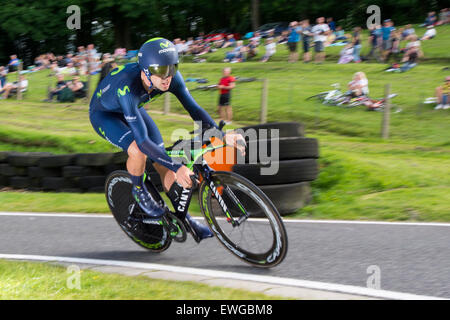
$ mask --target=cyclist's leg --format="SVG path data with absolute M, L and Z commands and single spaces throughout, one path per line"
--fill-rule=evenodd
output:
M 133 185 L 132 191 L 132 195 L 137 201 L 142 210 L 147 214 L 153 217 L 159 217 L 164 213 L 163 209 L 156 203 L 144 186 L 143 181 L 146 159 L 146 155 L 141 152 L 137 146 L 132 132 L 122 114 L 110 112 L 94 111 L 90 113 L 91 123 L 97 133 L 107 141 L 127 152 L 129 156 L 126 163 L 127 169 L 130 174 Z
M 212 233 L 207 226 L 205 226 L 195 220 L 187 213 L 188 207 L 186 205 L 192 195 L 192 190 L 184 188 L 177 183 L 176 182 L 176 173 L 157 163 L 153 163 L 155 170 L 159 173 L 164 190 L 173 205 L 175 213 L 180 219 L 186 219 L 199 238 L 199 240 L 209 237 L 213 237 Z M 143 108 L 140 111 L 147 128 L 148 134 L 151 139 L 162 148 L 164 148 L 164 144 L 158 128 L 153 120 Z

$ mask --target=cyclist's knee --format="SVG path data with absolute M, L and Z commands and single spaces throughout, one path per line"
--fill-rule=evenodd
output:
M 139 161 L 146 161 L 147 157 L 144 153 L 140 150 L 135 141 L 134 140 L 128 148 L 127 152 L 129 157 L 134 160 Z

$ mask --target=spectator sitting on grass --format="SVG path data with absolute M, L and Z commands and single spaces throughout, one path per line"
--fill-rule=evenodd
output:
M 349 89 L 348 93 L 353 97 L 367 96 L 369 93 L 368 80 L 364 72 L 356 72 L 353 77 L 352 81 L 348 83 L 348 89 Z
M 57 77 L 57 80 L 56 87 L 50 90 L 48 94 L 48 98 L 43 100 L 43 102 L 52 102 L 54 97 L 54 96 L 58 96 L 59 93 L 65 88 L 66 88 L 66 83 L 64 80 L 64 76 L 63 74 L 59 74 L 55 77 Z
M 337 26 L 335 32 L 334 31 L 335 38 L 333 42 L 335 43 L 339 41 L 346 41 L 348 40 L 345 34 L 345 32 L 342 28 L 341 26 Z
M 284 32 L 283 30 L 277 41 L 277 44 L 283 44 L 287 43 L 288 39 L 288 31 L 285 30 Z
M 436 28 L 435 30 L 434 26 L 430 25 L 431 26 L 427 26 L 427 30 L 423 36 L 423 37 L 419 39 L 422 40 L 420 41 L 429 40 L 435 37 L 436 35 Z
M 409 56 L 414 54 L 417 56 L 419 56 L 420 52 L 420 46 L 421 44 L 419 40 L 418 42 L 417 36 L 412 36 L 403 51 L 404 51 L 404 55 L 401 61 L 402 62 L 410 61 L 409 60 Z
M 235 59 L 242 59 L 241 47 L 243 47 L 243 42 L 244 41 L 240 40 L 238 41 L 237 42 L 237 46 L 231 51 L 227 52 L 224 60 L 222 61 L 226 62 L 230 62 Z
M 265 54 L 262 59 L 261 62 L 267 62 L 270 58 L 272 56 L 276 53 L 276 44 L 272 38 L 268 38 L 266 39 L 265 50 Z
M 247 54 L 247 59 L 250 59 L 256 56 L 258 52 L 258 42 L 255 40 L 250 40 L 250 42 L 247 46 L 246 50 Z
M 353 61 L 354 57 L 353 53 L 354 51 L 352 43 L 349 43 L 341 50 L 339 59 L 338 64 L 346 64 L 352 61 Z
M 4 86 L 6 83 L 6 78 L 7 72 L 5 67 L 4 66 L 0 66 L 0 92 L 1 90 Z
M 435 108 L 436 110 L 441 109 L 449 109 L 450 107 L 450 76 L 447 76 L 443 85 L 436 88 L 436 97 L 438 101 L 438 105 Z
M 401 39 L 404 40 L 408 40 L 408 37 L 415 35 L 415 30 L 412 26 L 411 24 L 407 24 L 401 34 Z
M 437 17 L 435 12 L 433 11 L 431 12 L 429 12 L 427 18 L 426 17 L 425 22 L 422 26 L 427 26 L 434 25 L 437 21 Z
M 439 20 L 436 24 L 436 26 L 444 25 L 450 23 L 450 12 L 449 8 L 443 8 L 445 9 L 441 9 L 439 16 Z
M 74 66 L 72 62 L 68 63 L 65 67 L 59 69 L 59 73 L 61 73 L 72 76 L 78 74 L 78 72 L 76 68 Z
M 19 76 L 19 82 L 8 83 L 5 84 L 0 93 L 2 93 L 2 97 L 3 99 L 7 99 L 8 98 L 10 94 L 17 93 L 17 91 L 19 87 L 19 83 L 20 81 L 20 88 L 21 92 L 23 92 L 27 91 L 28 85 L 28 81 L 23 74 Z
M 70 88 L 74 94 L 75 98 L 82 98 L 86 97 L 86 93 L 84 89 L 84 83 L 79 80 L 81 79 L 77 76 L 73 78 L 73 81 L 72 81 L 67 84 L 68 88 Z
M 235 41 L 234 36 L 233 34 L 229 34 L 227 37 L 227 39 L 222 48 L 233 47 L 235 47 L 237 44 L 236 39 Z
M 18 70 L 18 67 L 20 63 L 20 61 L 17 57 L 17 55 L 11 55 L 10 58 L 10 62 L 9 60 L 8 66 L 9 72 L 13 72 Z

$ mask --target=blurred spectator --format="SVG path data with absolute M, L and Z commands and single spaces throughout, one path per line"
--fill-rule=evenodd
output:
M 392 47 L 391 34 L 395 29 L 395 28 L 391 19 L 386 19 L 383 23 L 383 27 L 381 28 L 382 38 L 382 40 L 383 60 L 387 60 L 386 59 L 390 53 Z
M 450 23 L 450 12 L 449 8 L 444 8 L 443 10 L 442 8 L 439 14 L 439 19 L 437 23 L 436 22 L 436 26 L 443 25 Z
M 49 90 L 47 99 L 42 100 L 45 102 L 52 102 L 54 97 L 59 95 L 58 94 L 65 88 L 66 88 L 66 83 L 64 80 L 64 76 L 63 74 L 59 74 L 55 77 L 57 77 L 57 82 L 55 88 Z
M 317 24 L 312 28 L 312 33 L 314 34 L 315 54 L 315 61 L 318 63 L 322 63 L 325 59 L 325 51 L 324 45 L 330 30 L 327 24 L 324 23 L 325 20 L 324 17 L 320 17 L 316 19 Z
M 5 67 L 4 66 L 0 66 L 0 91 L 3 88 L 6 83 L 6 79 L 7 71 Z
M 236 45 L 236 39 L 235 41 L 234 36 L 233 34 L 229 34 L 228 36 L 227 34 L 227 39 L 223 46 L 223 48 L 231 47 L 235 47 Z
M 408 37 L 412 35 L 415 35 L 415 29 L 411 26 L 413 25 L 409 24 L 405 26 L 405 28 L 401 34 L 401 39 L 403 40 L 407 40 Z
M 65 67 L 61 68 L 59 68 L 59 72 L 57 73 L 60 73 L 68 75 L 74 75 L 78 74 L 78 72 L 76 68 L 74 66 L 72 62 L 69 62 Z
M 250 38 L 250 41 L 252 41 L 258 46 L 259 46 L 261 38 L 260 32 L 256 31 L 252 34 L 254 35 Z
M 419 40 L 418 42 L 417 36 L 412 36 L 406 46 L 404 50 L 404 55 L 401 61 L 401 62 L 405 62 L 410 61 L 410 57 L 412 57 L 412 60 L 416 60 L 420 53 L 420 46 L 421 44 Z
M 364 72 L 356 72 L 353 77 L 352 81 L 348 83 L 348 88 L 350 93 L 352 97 L 367 96 L 368 96 L 369 92 L 368 80 Z
M 297 51 L 298 47 L 298 43 L 300 40 L 300 34 L 302 29 L 297 21 L 292 21 L 289 26 L 289 34 L 288 38 L 287 43 L 289 50 L 289 55 L 288 62 L 292 63 L 297 61 L 298 59 L 298 53 Z
M 17 55 L 11 55 L 10 58 L 10 60 L 7 66 L 8 66 L 9 72 L 12 72 L 17 71 L 20 63 L 20 61 L 17 57 Z
M 98 83 L 99 83 L 108 75 L 110 71 L 117 67 L 117 63 L 115 61 L 108 52 L 103 55 L 103 58 L 101 68 L 100 75 Z
M 19 80 L 17 83 L 17 81 L 12 83 L 6 83 L 3 87 L 0 92 L 2 95 L 2 99 L 7 99 L 11 93 L 12 94 L 17 93 L 17 91 L 19 87 L 19 83 L 20 81 L 20 91 L 22 92 L 26 92 L 28 88 L 28 81 L 23 74 L 19 76 Z
M 371 47 L 371 49 L 369 53 L 365 58 L 367 60 L 371 59 L 373 57 L 377 58 L 377 60 L 381 60 L 375 56 L 376 52 L 381 48 L 382 44 L 382 36 L 381 25 L 372 26 L 369 29 L 369 38 L 368 40 Z
M 258 52 L 258 46 L 259 44 L 256 39 L 252 39 L 247 46 L 246 51 L 247 55 L 246 58 L 249 59 L 250 59 L 256 56 Z
M 75 76 L 72 81 L 67 83 L 68 88 L 72 91 L 76 99 L 77 98 L 82 98 L 86 97 L 86 95 L 85 86 L 83 82 L 81 82 L 79 77 L 77 76 Z
M 354 58 L 353 59 L 355 63 L 357 63 L 361 62 L 360 53 L 362 47 L 361 40 L 361 28 L 359 27 L 355 27 L 352 35 L 353 55 Z
M 303 52 L 304 51 L 303 57 L 303 61 L 306 63 L 310 62 L 311 60 L 310 45 L 311 39 L 314 34 L 312 32 L 312 28 L 309 23 L 308 19 L 301 21 L 302 33 Z
M 338 64 L 346 64 L 352 61 L 353 61 L 354 57 L 353 51 L 354 53 L 353 44 L 351 43 L 349 43 L 345 45 L 345 47 L 341 50 L 340 55 L 340 57 L 338 61 Z
M 443 85 L 436 88 L 436 97 L 438 101 L 438 105 L 434 108 L 437 109 L 449 109 L 450 107 L 450 76 L 447 76 Z
M 231 99 L 231 90 L 235 88 L 235 78 L 231 74 L 231 68 L 228 67 L 223 69 L 223 76 L 220 80 L 218 87 L 220 93 L 218 107 L 218 112 L 221 120 L 224 120 L 229 125 L 232 121 L 232 107 L 230 103 Z
M 422 41 L 427 40 L 429 40 L 435 37 L 436 35 L 436 30 L 433 25 L 429 25 L 431 26 L 427 26 L 427 30 L 424 35 L 420 40 Z
M 287 43 L 288 37 L 288 31 L 285 30 L 284 32 L 283 30 L 279 37 L 277 43 L 278 44 L 283 44 Z
M 434 25 L 437 21 L 437 17 L 435 12 L 433 11 L 428 13 L 427 18 L 426 18 L 424 23 L 423 26 L 429 26 Z
M 330 18 L 327 18 L 327 23 L 329 27 L 329 29 L 333 32 L 337 31 L 336 30 L 336 26 L 335 22 L 334 22 L 332 17 L 328 17 Z
M 335 37 L 334 42 L 343 41 L 341 40 L 346 41 L 348 40 L 345 34 L 345 32 L 341 26 L 337 26 L 335 32 L 334 31 Z
M 114 59 L 119 60 L 124 58 L 127 52 L 126 48 L 117 48 L 114 50 L 113 57 Z
M 227 52 L 225 57 L 224 62 L 238 62 L 242 61 L 243 57 L 242 51 L 241 49 L 243 46 L 243 42 L 244 41 L 240 40 L 238 41 L 237 42 L 237 46 L 231 51 Z
M 261 62 L 267 62 L 276 52 L 276 44 L 273 39 L 274 38 L 268 38 L 266 39 L 265 50 L 265 54 L 262 59 Z

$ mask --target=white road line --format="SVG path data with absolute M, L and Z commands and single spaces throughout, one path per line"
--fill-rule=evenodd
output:
M 43 261 L 74 263 L 126 267 L 142 269 L 164 271 L 203 276 L 214 278 L 221 278 L 256 282 L 287 286 L 329 291 L 384 299 L 407 300 L 444 300 L 443 298 L 390 291 L 373 289 L 354 286 L 312 281 L 278 277 L 256 275 L 244 273 L 229 272 L 207 269 L 203 269 L 148 263 L 123 261 L 117 260 L 92 259 L 69 257 L 32 255 L 12 254 L 0 254 L 0 259 Z
M 374 225 L 408 226 L 427 226 L 450 227 L 450 223 L 416 222 L 395 222 L 377 221 L 333 220 L 308 220 L 283 218 L 283 223 L 305 223 L 328 224 L 351 224 Z M 110 214 L 87 214 L 65 213 L 47 213 L 25 212 L 0 212 L 0 216 L 8 216 L 51 217 L 59 217 L 82 218 L 111 218 L 114 217 Z M 261 219 L 255 218 L 253 219 L 249 219 L 254 221 L 263 220 Z M 196 219 L 203 219 L 203 217 L 193 217 Z

